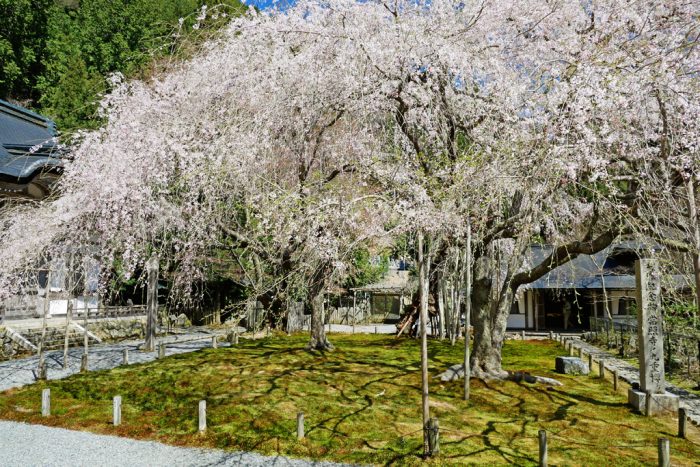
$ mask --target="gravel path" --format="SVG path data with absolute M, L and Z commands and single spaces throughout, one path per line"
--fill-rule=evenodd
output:
M 38 466 L 112 466 L 116 465 L 157 467 L 178 466 L 335 466 L 340 464 L 293 459 L 277 456 L 273 457 L 243 452 L 233 452 L 176 447 L 148 441 L 140 441 L 124 438 L 14 422 L 0 421 L 0 465 L 21 467 Z
M 123 350 L 128 349 L 130 363 L 140 363 L 149 362 L 157 359 L 157 352 L 145 352 L 138 349 L 144 340 L 137 341 L 127 341 L 115 344 L 103 344 L 95 345 L 89 348 L 89 355 L 88 366 L 90 371 L 110 369 L 121 365 L 123 360 Z M 35 383 L 39 359 L 37 355 L 26 358 L 0 362 L 0 391 Z M 213 336 L 222 334 L 204 330 L 198 330 L 179 335 L 173 335 L 161 338 L 157 342 L 166 344 L 166 356 L 194 351 L 211 346 Z M 46 352 L 47 372 L 48 379 L 60 379 L 79 372 L 80 368 L 83 349 L 80 347 L 68 349 L 68 369 L 63 369 L 63 350 Z M 227 346 L 227 343 L 219 342 L 219 346 Z
M 612 372 L 617 371 L 620 379 L 631 385 L 640 381 L 638 367 L 631 364 L 618 358 L 612 354 L 580 339 L 573 339 L 575 349 L 580 347 L 585 355 L 592 355 L 595 362 L 603 360 L 606 371 Z M 680 397 L 679 405 L 686 409 L 688 419 L 695 425 L 700 425 L 700 396 L 694 394 L 666 382 L 666 390 Z M 592 372 L 597 371 L 597 366 L 596 369 L 591 369 Z

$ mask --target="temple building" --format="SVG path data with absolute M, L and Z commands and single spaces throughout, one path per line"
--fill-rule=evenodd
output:
M 53 121 L 19 106 L 0 100 L 0 199 L 15 198 L 42 199 L 50 194 L 53 186 L 63 170 L 64 154 L 58 143 L 57 132 Z

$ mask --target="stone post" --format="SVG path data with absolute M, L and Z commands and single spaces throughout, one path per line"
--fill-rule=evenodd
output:
M 663 360 L 663 334 L 660 297 L 661 292 L 660 275 L 657 262 L 652 260 L 639 260 L 636 264 L 637 292 L 637 299 L 639 311 L 637 316 L 639 348 L 640 378 L 640 387 L 642 391 L 662 395 L 665 391 L 665 378 Z
M 50 388 L 46 388 L 42 390 L 42 399 L 41 412 L 43 417 L 47 417 L 50 416 L 51 409 L 50 396 Z
M 206 400 L 200 400 L 198 407 L 198 433 L 204 433 L 207 427 L 206 414 Z
M 305 435 L 304 430 L 304 416 L 303 412 L 299 412 L 297 415 L 297 439 L 303 439 Z
M 663 320 L 661 311 L 661 277 L 657 259 L 639 259 L 635 265 L 637 292 L 637 318 L 638 352 L 640 375 L 640 390 L 629 389 L 628 394 L 628 402 L 639 411 L 649 416 L 669 411 L 675 414 L 678 410 L 678 397 L 665 391 L 665 384 L 663 342 Z
M 121 414 L 122 400 L 121 396 L 114 396 L 113 401 L 113 426 L 117 426 L 121 425 Z

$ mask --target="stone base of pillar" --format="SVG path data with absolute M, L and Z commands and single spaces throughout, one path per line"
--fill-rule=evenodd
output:
M 679 398 L 677 395 L 667 392 L 663 394 L 650 394 L 651 399 L 649 409 L 649 416 L 653 416 L 665 414 L 677 414 L 679 406 Z M 640 413 L 645 414 L 647 410 L 646 405 L 647 394 L 642 391 L 630 388 L 628 391 L 628 404 Z

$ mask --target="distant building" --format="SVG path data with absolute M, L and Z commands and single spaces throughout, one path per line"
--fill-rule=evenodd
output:
M 655 247 L 638 242 L 619 242 L 593 255 L 582 255 L 560 266 L 534 282 L 521 286 L 517 293 L 516 299 L 508 319 L 508 328 L 513 329 L 548 330 L 580 330 L 589 329 L 591 318 L 608 319 L 618 322 L 632 321 L 636 320 L 634 313 L 636 305 L 636 283 L 634 265 L 641 252 L 648 252 Z M 531 246 L 527 263 L 537 264 L 546 259 L 552 252 L 552 246 Z M 664 278 L 666 288 L 685 289 L 690 287 L 687 276 L 676 275 Z
M 56 128 L 54 122 L 24 108 L 0 100 L 0 198 L 18 198 L 41 199 L 48 195 L 63 169 L 63 154 L 58 145 Z

